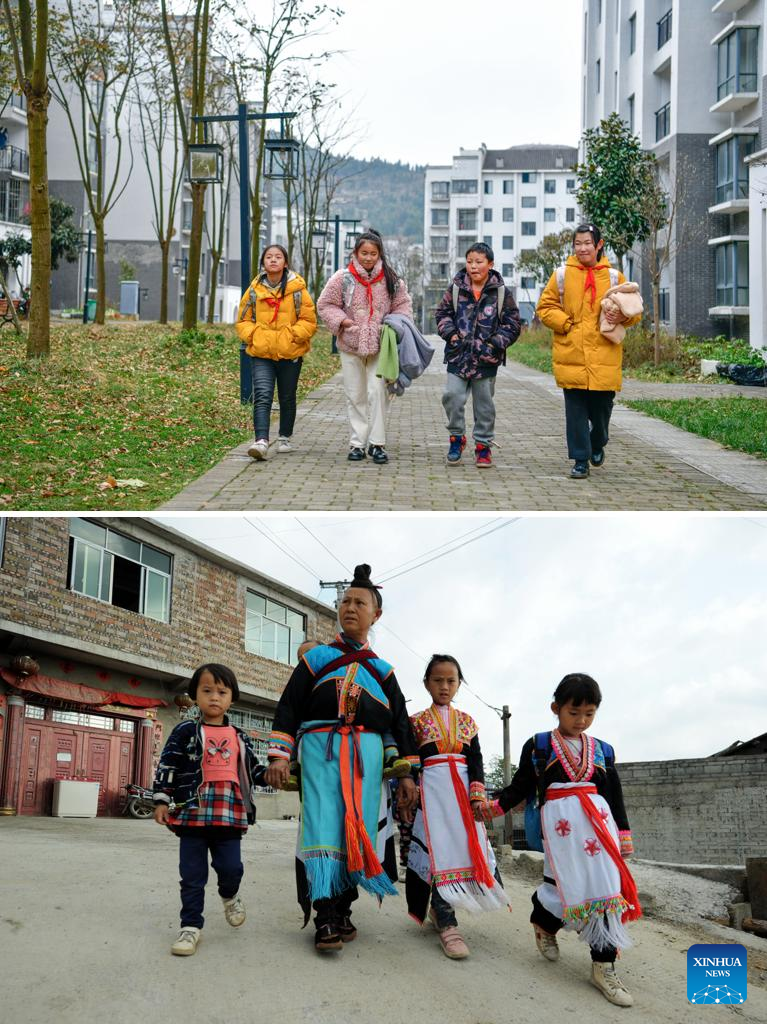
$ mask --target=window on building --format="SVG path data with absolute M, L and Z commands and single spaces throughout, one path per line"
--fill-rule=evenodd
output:
M 268 738 L 273 726 L 273 718 L 246 710 L 237 710 L 231 709 L 226 713 L 231 724 L 238 727 L 250 735 L 255 747 L 258 759 L 265 763 L 267 759 L 268 747 Z M 263 735 L 253 735 L 259 732 Z
M 514 208 L 502 208 L 502 218 L 503 222 L 509 223 L 514 221 Z
M 287 664 L 295 664 L 297 660 L 297 648 L 306 638 L 306 617 L 298 611 L 255 592 L 247 591 L 246 599 L 245 649 L 266 659 Z
M 477 231 L 477 209 L 459 208 L 457 211 L 457 231 Z
M 660 19 L 657 23 L 657 49 L 661 49 L 672 37 L 672 9 L 669 9 Z
M 483 238 L 483 243 L 492 248 L 493 243 L 493 239 L 492 235 L 484 235 Z
M 556 218 L 556 212 L 555 208 L 544 208 L 544 222 L 554 222 Z
M 520 286 L 524 289 L 528 289 L 528 290 L 536 288 L 537 284 L 537 279 L 533 276 L 522 276 L 520 282 Z
M 452 190 L 453 194 L 476 194 L 478 190 L 478 183 L 477 179 L 456 179 L 452 181 Z
M 169 621 L 172 561 L 171 556 L 156 548 L 112 529 L 86 519 L 72 518 L 70 522 L 69 560 L 68 575 L 70 590 L 163 622 Z
M 601 24 L 602 20 L 602 0 L 596 0 L 597 24 Z
M 431 210 L 431 226 L 449 226 L 449 208 L 435 208 Z
M 450 194 L 450 181 L 435 181 L 431 183 L 432 195 L 432 199 L 448 199 Z
M 225 282 L 226 276 L 226 264 L 224 260 L 221 260 L 218 265 L 217 272 L 217 283 L 222 286 Z
M 433 254 L 448 254 L 448 242 L 449 240 L 447 235 L 437 236 L 432 235 L 430 238 L 430 249 Z
M 746 157 L 755 151 L 755 136 L 735 136 L 717 145 L 715 154 L 716 170 L 716 183 L 715 200 L 716 204 L 739 199 L 748 198 L 749 180 L 748 166 L 744 162 Z
M 44 720 L 45 716 L 45 708 L 41 706 L 26 703 L 24 711 L 25 718 L 28 718 L 36 720 Z
M 757 91 L 758 75 L 757 59 L 758 53 L 758 28 L 742 28 L 735 30 L 718 43 L 718 85 L 717 98 L 720 100 L 731 94 Z
M 182 199 L 182 231 L 190 231 L 192 226 L 192 199 Z
M 521 207 L 530 209 L 531 208 L 536 208 L 537 204 L 537 196 L 522 196 L 521 199 Z
M 537 172 L 522 172 L 522 182 L 526 184 L 530 184 L 537 183 L 538 176 Z
M 489 195 L 493 194 L 493 182 L 492 178 L 484 181 L 484 194 Z
M 484 223 L 491 223 L 493 220 L 493 212 L 492 208 L 485 208 L 483 212 L 483 219 Z
M 514 237 L 510 236 L 504 235 L 502 239 L 502 248 L 505 250 L 514 250 Z
M 566 189 L 569 193 L 573 192 L 576 188 L 576 179 L 567 179 L 566 184 Z
M 595 67 L 596 91 L 598 95 L 601 91 L 601 60 L 597 59 Z
M 630 256 L 625 256 L 625 273 L 628 281 L 634 281 L 634 258 Z
M 513 194 L 514 190 L 514 179 L 504 179 L 502 185 L 502 190 L 504 195 Z
M 628 97 L 628 124 L 629 130 L 632 134 L 635 129 L 635 94 Z
M 665 105 L 655 112 L 656 138 L 656 142 L 670 135 L 671 131 L 671 105 L 668 101 Z
M 670 293 L 668 288 L 659 289 L 659 319 L 665 323 L 670 323 Z
M 575 223 L 575 214 L 576 213 L 575 208 L 566 208 L 566 223 Z
M 521 232 L 523 236 L 535 236 L 537 232 L 536 222 L 524 221 L 521 224 Z
M 716 305 L 721 306 L 749 306 L 749 258 L 748 243 L 744 241 L 727 243 L 716 247 Z
M 636 30 L 637 24 L 636 13 L 633 13 L 629 19 L 629 54 L 633 54 L 636 50 L 637 35 Z
M 448 273 L 448 268 L 449 264 L 445 262 L 436 262 L 430 264 L 430 271 L 431 277 L 442 278 L 446 277 Z
M 509 263 L 503 263 L 502 266 L 502 276 L 505 278 L 509 278 L 513 276 L 513 264 Z
M 544 181 L 544 194 L 556 194 L 556 179 L 545 178 Z
M 28 182 L 15 178 L 0 179 L 0 222 L 19 224 L 29 201 L 29 187 Z

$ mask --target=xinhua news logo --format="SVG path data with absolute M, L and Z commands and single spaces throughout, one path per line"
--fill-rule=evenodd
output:
M 744 946 L 737 944 L 696 944 L 689 948 L 687 954 L 687 996 L 690 1003 L 697 1004 L 743 1004 L 747 997 L 747 954 Z

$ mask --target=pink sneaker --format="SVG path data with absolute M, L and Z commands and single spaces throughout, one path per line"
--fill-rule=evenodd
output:
M 437 933 L 443 951 L 448 958 L 453 959 L 463 959 L 469 956 L 469 949 L 455 925 L 444 928 L 439 928 L 433 908 L 430 908 L 429 914 L 429 918 Z

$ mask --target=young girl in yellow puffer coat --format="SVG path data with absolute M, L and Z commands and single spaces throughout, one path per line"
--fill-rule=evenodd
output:
M 247 452 L 256 460 L 266 460 L 269 444 L 269 429 L 275 382 L 277 386 L 280 414 L 277 452 L 286 454 L 294 449 L 291 442 L 296 414 L 296 396 L 303 356 L 309 351 L 311 340 L 318 326 L 314 305 L 303 278 L 290 269 L 288 253 L 282 246 L 277 244 L 268 246 L 260 260 L 261 270 L 240 302 L 236 331 L 252 360 L 252 390 L 255 440 Z

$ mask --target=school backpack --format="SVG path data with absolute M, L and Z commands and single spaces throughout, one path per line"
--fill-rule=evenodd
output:
M 539 852 L 544 851 L 541 821 L 541 806 L 543 802 L 545 789 L 544 782 L 544 774 L 552 753 L 551 732 L 536 733 L 534 738 L 533 759 L 537 782 L 536 792 L 527 799 L 524 814 L 526 843 L 529 849 Z M 611 745 L 601 740 L 597 740 L 603 753 L 606 767 L 614 765 L 614 751 Z
M 249 298 L 245 312 L 250 309 L 252 321 L 256 322 L 256 309 L 257 297 L 252 286 L 249 289 Z M 299 319 L 302 302 L 302 288 L 292 293 L 297 321 Z
M 557 284 L 560 298 L 560 304 L 563 305 L 564 295 L 565 275 L 566 265 L 562 265 L 557 268 L 556 273 Z M 616 268 L 609 267 L 610 285 L 613 288 L 619 284 L 619 273 Z
M 497 314 L 499 322 L 501 321 L 505 298 L 505 285 L 499 285 L 497 292 Z M 452 303 L 454 312 L 457 312 L 459 295 L 460 290 L 458 285 L 453 282 L 452 289 Z
M 347 312 L 351 310 L 354 293 L 357 284 L 357 280 L 347 268 L 343 273 L 342 284 L 342 308 Z M 398 291 L 400 287 L 400 280 L 398 279 L 395 291 Z

